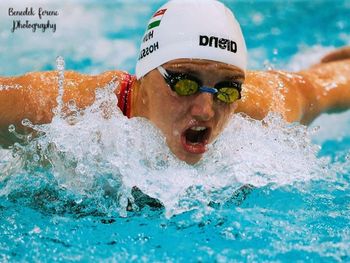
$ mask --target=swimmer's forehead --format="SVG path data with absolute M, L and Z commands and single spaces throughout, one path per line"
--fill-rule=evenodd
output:
M 199 73 L 209 71 L 220 71 L 222 74 L 239 79 L 245 79 L 245 72 L 241 69 L 235 66 L 228 64 L 214 61 L 210 60 L 198 59 L 177 59 L 168 62 L 163 65 L 167 68 L 183 70 L 194 73 Z

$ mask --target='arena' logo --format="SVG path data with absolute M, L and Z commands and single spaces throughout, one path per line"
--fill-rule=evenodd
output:
M 236 53 L 237 51 L 237 43 L 231 40 L 223 38 L 220 38 L 212 36 L 200 35 L 199 38 L 199 45 L 202 46 L 208 46 L 216 48 L 225 49 L 231 52 Z

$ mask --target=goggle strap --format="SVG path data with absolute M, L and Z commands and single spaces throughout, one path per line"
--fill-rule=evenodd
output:
M 209 93 L 214 94 L 218 93 L 218 90 L 215 88 L 205 87 L 201 87 L 200 86 L 199 91 L 204 92 L 205 92 Z
M 157 68 L 161 75 L 165 78 L 169 78 L 169 76 L 166 70 L 161 66 L 160 66 Z

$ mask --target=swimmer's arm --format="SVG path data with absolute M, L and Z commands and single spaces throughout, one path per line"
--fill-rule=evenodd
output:
M 245 80 L 242 91 L 242 98 L 239 102 L 236 112 L 241 112 L 246 114 L 252 118 L 260 120 L 264 118 L 269 112 L 276 112 L 282 115 L 285 120 L 290 122 L 297 121 L 301 121 L 304 114 L 304 110 L 307 106 L 306 101 L 301 90 L 298 87 L 303 84 L 303 80 L 299 75 L 280 71 L 247 71 Z
M 307 70 L 296 73 L 290 73 L 282 71 L 247 71 L 245 84 L 243 86 L 242 99 L 239 103 L 238 112 L 242 112 L 256 119 L 262 119 L 270 112 L 276 112 L 282 115 L 285 120 L 291 122 L 297 121 L 307 125 L 323 112 L 341 111 L 350 108 L 350 60 L 344 60 L 333 62 L 320 64 Z
M 328 113 L 344 111 L 345 110 L 350 109 L 350 58 L 347 59 L 324 63 L 319 64 L 307 70 L 298 73 L 309 83 L 313 86 L 313 94 L 317 111 L 311 111 L 306 109 L 302 122 L 309 123 L 321 113 L 328 112 Z M 310 97 L 307 92 L 303 92 L 305 97 Z M 312 99 L 308 98 L 309 102 Z
M 35 124 L 42 124 L 51 122 L 53 115 L 52 111 L 57 105 L 56 99 L 58 95 L 58 71 L 52 71 L 50 72 L 41 72 L 29 73 L 25 75 L 17 77 L 0 77 L 0 145 L 5 146 L 11 145 L 17 139 L 8 132 L 8 126 L 13 123 L 16 127 L 16 131 L 20 133 L 26 133 L 30 130 L 20 124 L 23 119 L 28 119 Z M 78 108 L 84 109 L 93 103 L 95 99 L 95 89 L 103 87 L 112 82 L 116 82 L 116 91 L 118 80 L 124 73 L 117 71 L 109 71 L 97 76 L 84 75 L 76 72 L 65 71 L 63 102 L 74 100 Z

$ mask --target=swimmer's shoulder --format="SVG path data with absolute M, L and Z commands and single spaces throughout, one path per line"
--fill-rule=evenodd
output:
M 270 86 L 266 83 L 269 77 L 266 75 L 270 75 L 266 72 L 260 71 L 252 71 L 250 70 L 246 72 L 246 75 L 242 90 L 242 97 L 238 104 L 237 112 L 242 112 L 255 119 L 263 119 L 269 111 L 271 101 L 267 100 L 272 96 L 272 90 Z
M 92 76 L 96 82 L 96 83 L 98 87 L 103 87 L 107 85 L 115 85 L 116 89 L 119 89 L 120 86 L 123 81 L 130 76 L 130 74 L 124 71 L 114 70 L 109 70 L 111 71 L 106 71 L 98 75 Z
M 93 75 L 81 73 L 76 71 L 64 71 L 64 81 L 70 86 L 77 86 L 81 83 L 97 84 L 98 87 L 104 86 L 111 82 L 117 82 L 123 79 L 128 73 L 123 71 L 115 70 L 110 70 L 102 73 Z M 38 72 L 29 72 L 25 74 L 17 76 L 4 76 L 0 78 L 1 84 L 6 85 L 21 85 L 26 86 L 26 84 L 33 84 L 40 83 L 40 85 L 44 85 L 57 84 L 59 72 L 57 71 L 42 71 Z
M 93 75 L 80 73 L 75 71 L 65 71 L 65 87 L 68 89 L 73 89 L 77 88 L 87 90 L 93 90 L 106 87 L 107 85 L 111 85 L 115 87 L 115 91 L 119 89 L 121 84 L 125 78 L 129 75 L 126 71 L 113 70 L 109 70 L 111 71 L 106 71 L 99 74 Z
M 247 71 L 246 78 L 243 87 L 242 98 L 238 106 L 238 112 L 243 112 L 255 119 L 262 119 L 270 112 L 278 112 L 286 120 L 290 122 L 301 120 L 305 112 L 306 105 L 308 102 L 304 95 L 303 91 L 307 85 L 304 78 L 300 74 L 293 72 L 289 72 L 278 70 L 269 70 L 265 71 Z

